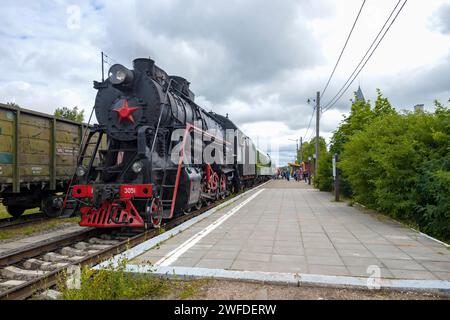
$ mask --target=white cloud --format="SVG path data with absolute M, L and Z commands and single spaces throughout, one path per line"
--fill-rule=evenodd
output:
M 171 74 L 178 74 L 188 79 L 200 105 L 223 114 L 227 113 L 251 137 L 276 152 L 281 164 L 294 159 L 296 143 L 288 141 L 305 135 L 313 107 L 305 102 L 322 89 L 335 62 L 360 5 L 361 0 L 333 1 L 328 0 L 316 1 L 309 0 L 263 1 L 257 0 L 207 1 L 193 0 L 188 3 L 178 0 L 127 1 L 83 0 L 76 3 L 80 10 L 80 21 L 69 8 L 74 2 L 62 0 L 47 1 L 3 0 L 2 5 L 2 23 L 0 55 L 0 100 L 6 102 L 13 101 L 25 107 L 50 113 L 57 107 L 79 105 L 89 113 L 96 94 L 91 82 L 100 78 L 100 51 L 105 51 L 118 62 L 129 66 L 134 58 L 151 56 L 163 68 Z M 449 6 L 446 0 L 419 1 L 411 0 L 352 88 L 333 109 L 322 116 L 320 133 L 328 139 L 349 108 L 349 100 L 360 83 L 367 98 L 374 100 L 377 87 L 399 108 L 410 108 L 417 103 L 425 103 L 429 109 L 433 99 L 447 100 L 450 96 L 450 43 Z M 323 102 L 327 103 L 342 84 L 368 47 L 395 3 L 389 0 L 367 2 L 349 45 Z M 314 133 L 314 120 L 308 135 Z M 69 27 L 79 22 L 79 28 Z

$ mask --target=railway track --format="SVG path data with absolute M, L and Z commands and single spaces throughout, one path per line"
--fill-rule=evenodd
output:
M 154 229 L 137 231 L 129 229 L 125 231 L 113 230 L 86 229 L 77 233 L 52 239 L 44 244 L 40 244 L 0 256 L 0 300 L 15 300 L 26 299 L 32 296 L 37 292 L 53 287 L 70 265 L 93 266 L 160 234 L 160 229 Z M 182 215 L 160 226 L 165 230 L 169 230 L 195 217 L 232 198 L 229 197 L 193 212 L 188 215 Z
M 21 226 L 38 222 L 43 221 L 48 218 L 43 212 L 40 212 L 36 213 L 22 216 L 18 218 L 10 217 L 12 218 L 6 218 L 0 219 L 0 230 L 9 228 Z

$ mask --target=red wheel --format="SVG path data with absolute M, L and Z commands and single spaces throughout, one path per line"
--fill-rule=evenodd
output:
M 154 228 L 160 228 L 162 221 L 162 217 L 159 217 L 155 216 L 158 212 L 158 208 L 157 199 L 153 199 L 150 207 L 151 209 L 151 222 Z
M 151 220 L 152 224 L 155 229 L 157 229 L 161 227 L 162 219 L 161 217 L 153 217 L 152 215 Z
M 219 178 L 217 174 L 215 172 L 210 179 L 210 189 L 213 193 L 214 192 L 218 189 L 219 185 Z
M 227 177 L 224 175 L 222 175 L 220 181 L 220 188 L 221 198 L 224 199 L 225 199 L 226 195 L 226 191 Z

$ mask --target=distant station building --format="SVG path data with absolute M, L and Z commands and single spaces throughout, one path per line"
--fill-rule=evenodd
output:
M 417 114 L 418 113 L 424 112 L 424 104 L 418 104 L 414 106 L 414 110 Z

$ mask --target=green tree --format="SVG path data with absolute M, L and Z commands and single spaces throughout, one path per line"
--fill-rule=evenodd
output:
M 345 145 L 354 134 L 364 129 L 366 125 L 370 123 L 374 117 L 374 112 L 371 110 L 370 101 L 360 100 L 355 94 L 355 98 L 352 103 L 349 116 L 345 116 L 338 128 L 332 135 L 330 147 L 330 153 L 333 155 L 342 153 Z M 341 194 L 347 197 L 352 197 L 352 191 L 350 185 L 346 180 L 345 176 L 341 175 L 340 183 Z M 322 170 L 318 169 L 325 174 L 329 170 Z M 333 173 L 329 173 L 329 180 L 332 174 Z
M 387 98 L 384 98 L 382 94 L 380 89 L 376 89 L 377 93 L 377 99 L 375 102 L 375 106 L 373 112 L 375 117 L 378 117 L 386 115 L 395 114 L 397 113 Z
M 313 181 L 315 186 L 316 187 L 323 191 L 331 191 L 332 183 L 330 183 L 330 176 L 332 173 L 327 172 L 332 169 L 331 156 L 327 149 L 327 145 L 325 140 L 323 137 L 319 137 L 319 155 L 318 172 L 315 176 Z M 308 162 L 310 157 L 312 159 L 310 163 L 314 164 L 315 146 L 316 139 L 315 137 L 310 141 L 304 143 L 301 151 L 304 162 Z M 300 151 L 297 158 L 297 159 L 300 164 Z M 331 176 L 331 182 L 333 179 Z
M 444 240 L 450 240 L 450 110 L 435 100 L 435 112 L 410 112 L 398 113 L 377 88 L 377 98 L 372 109 L 370 102 L 356 99 L 352 103 L 350 115 L 345 117 L 331 139 L 330 151 L 322 150 L 314 185 L 322 190 L 332 190 L 332 155 L 336 153 L 340 155 L 340 162 L 338 166 L 341 172 L 341 192 L 372 208 L 415 226 L 421 230 Z M 307 143 L 303 151 L 306 157 L 314 155 L 314 143 Z
M 355 94 L 355 99 L 352 104 L 350 114 L 347 118 L 345 115 L 343 120 L 340 124 L 337 130 L 335 131 L 331 140 L 331 146 L 330 148 L 331 152 L 340 154 L 343 150 L 344 145 L 348 142 L 351 136 L 360 131 L 364 129 L 367 124 L 371 122 L 374 117 L 374 112 L 371 110 L 370 101 L 365 101 L 359 100 Z
M 430 145 L 428 160 L 423 163 L 419 170 L 420 177 L 418 189 L 419 199 L 418 204 L 416 208 L 418 215 L 421 220 L 419 224 L 422 226 L 422 230 L 428 233 L 434 234 L 446 240 L 450 240 L 450 140 L 450 110 L 437 101 L 435 101 L 435 108 L 434 122 L 430 127 L 432 134 L 432 140 L 427 141 Z
M 414 225 L 425 231 L 444 239 L 450 238 L 450 170 L 450 124 L 450 114 L 448 109 L 437 103 L 435 113 L 411 113 L 399 114 L 394 110 L 379 108 L 380 115 L 376 117 L 362 130 L 354 134 L 344 146 L 340 165 L 344 176 L 350 185 L 356 200 L 372 208 L 390 215 L 395 218 Z
M 355 94 L 355 98 L 352 103 L 350 115 L 344 118 L 339 127 L 334 133 L 331 141 L 330 152 L 333 154 L 341 154 L 343 151 L 346 144 L 351 138 L 353 136 L 359 132 L 364 131 L 367 126 L 372 123 L 375 119 L 389 115 L 395 115 L 397 113 L 387 98 L 383 97 L 380 89 L 377 89 L 377 98 L 372 110 L 370 101 L 366 101 L 360 100 Z M 341 187 L 341 192 L 344 196 L 351 197 L 353 193 L 350 185 L 347 180 L 345 175 L 341 175 L 340 183 Z
M 84 110 L 79 110 L 77 106 L 71 109 L 66 107 L 58 108 L 55 110 L 54 115 L 57 117 L 61 118 L 78 122 L 83 122 L 84 120 Z
M 315 154 L 315 146 L 316 138 L 314 137 L 313 139 L 308 142 L 303 143 L 302 150 L 301 149 L 303 161 L 307 162 L 309 158 L 313 159 Z M 327 150 L 327 145 L 325 140 L 323 137 L 319 137 L 319 153 L 326 152 Z M 300 150 L 297 159 L 298 163 L 300 163 Z
M 318 172 L 314 180 L 314 186 L 322 191 L 332 191 L 334 182 L 332 162 L 333 154 L 325 150 L 320 154 L 318 166 Z

